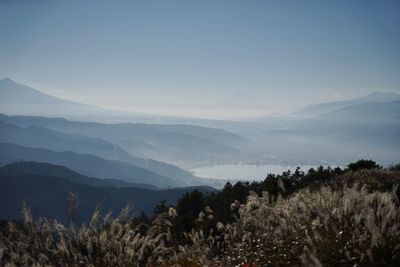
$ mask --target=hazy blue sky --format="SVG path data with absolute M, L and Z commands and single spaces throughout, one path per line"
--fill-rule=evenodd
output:
M 150 112 L 160 112 L 174 114 L 221 117 L 255 115 L 286 110 L 309 103 L 351 97 L 377 90 L 400 92 L 400 1 L 369 0 L 349 1 L 200 1 L 0 1 L 0 77 L 9 77 L 54 95 L 78 101 L 111 107 Z

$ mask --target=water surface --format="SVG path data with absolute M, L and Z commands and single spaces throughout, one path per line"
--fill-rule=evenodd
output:
M 209 166 L 192 169 L 195 175 L 199 177 L 203 177 L 221 179 L 229 179 L 252 180 L 262 180 L 266 177 L 268 173 L 279 174 L 285 171 L 289 170 L 294 171 L 297 166 L 270 165 L 262 165 L 240 164 L 226 164 L 222 165 Z M 306 171 L 310 168 L 314 168 L 317 166 L 306 165 L 300 166 L 303 171 Z

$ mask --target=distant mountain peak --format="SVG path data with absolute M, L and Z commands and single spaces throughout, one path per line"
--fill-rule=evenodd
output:
M 24 105 L 29 104 L 33 105 L 50 104 L 72 104 L 73 102 L 56 97 L 43 92 L 26 85 L 22 84 L 11 79 L 7 77 L 0 80 L 0 104 L 22 104 Z
M 375 91 L 368 94 L 361 98 L 368 99 L 376 100 L 383 99 L 389 99 L 391 97 L 396 98 L 400 97 L 400 94 L 393 92 Z
M 15 82 L 15 81 L 7 77 L 6 77 L 2 79 L 1 78 L 0 82 Z
M 18 82 L 8 77 L 4 77 L 6 78 L 0 79 L 0 85 L 3 86 L 22 86 L 27 87 L 33 90 L 37 91 L 39 91 L 28 86 Z
M 58 97 L 18 82 L 10 78 L 6 77 L 1 79 L 0 80 L 0 111 L 3 113 L 18 115 L 24 115 L 31 114 L 29 115 L 52 116 L 52 117 L 59 116 L 88 116 L 93 115 L 97 116 L 100 114 L 108 114 L 109 110 L 103 109 L 94 105 L 80 103 Z
M 303 108 L 296 112 L 296 113 L 300 115 L 313 116 L 319 115 L 354 105 L 370 103 L 381 103 L 395 101 L 400 100 L 400 94 L 393 92 L 378 91 L 374 91 L 366 95 L 350 99 L 321 103 L 307 106 Z

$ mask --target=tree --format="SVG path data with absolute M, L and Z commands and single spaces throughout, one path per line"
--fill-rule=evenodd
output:
M 156 217 L 156 216 L 165 212 L 168 211 L 169 207 L 165 204 L 166 202 L 166 200 L 163 200 L 161 201 L 155 205 L 153 212 L 154 210 L 154 217 Z
M 347 170 L 354 171 L 356 171 L 362 169 L 380 169 L 383 167 L 379 165 L 374 161 L 372 160 L 365 160 L 361 159 L 354 163 L 352 163 L 347 166 Z
M 205 199 L 203 193 L 197 190 L 193 190 L 191 193 L 187 193 L 178 201 L 176 210 L 179 216 L 179 226 L 183 231 L 188 232 L 191 230 L 194 225 L 195 221 L 198 217 L 200 213 L 205 207 Z

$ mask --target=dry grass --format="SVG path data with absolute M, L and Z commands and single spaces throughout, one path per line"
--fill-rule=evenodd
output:
M 234 223 L 224 225 L 214 220 L 213 210 L 207 209 L 199 215 L 198 225 L 214 225 L 212 233 L 205 234 L 201 228 L 186 235 L 186 243 L 177 245 L 171 232 L 174 217 L 178 216 L 173 208 L 158 216 L 144 233 L 141 225 L 134 227 L 127 218 L 128 209 L 124 210 L 117 219 L 110 219 L 110 215 L 100 219 L 96 210 L 89 225 L 80 227 L 68 226 L 44 219 L 34 222 L 27 207 L 23 209 L 24 224 L 10 223 L 0 235 L 0 265 L 11 266 L 180 266 L 194 267 L 205 266 L 400 266 L 400 215 L 398 199 L 396 195 L 398 172 L 380 171 L 364 171 L 346 174 L 329 183 L 312 189 L 306 188 L 285 199 L 279 197 L 271 203 L 269 194 L 265 193 L 261 196 L 251 192 L 246 204 L 232 203 L 232 211 L 238 217 Z

